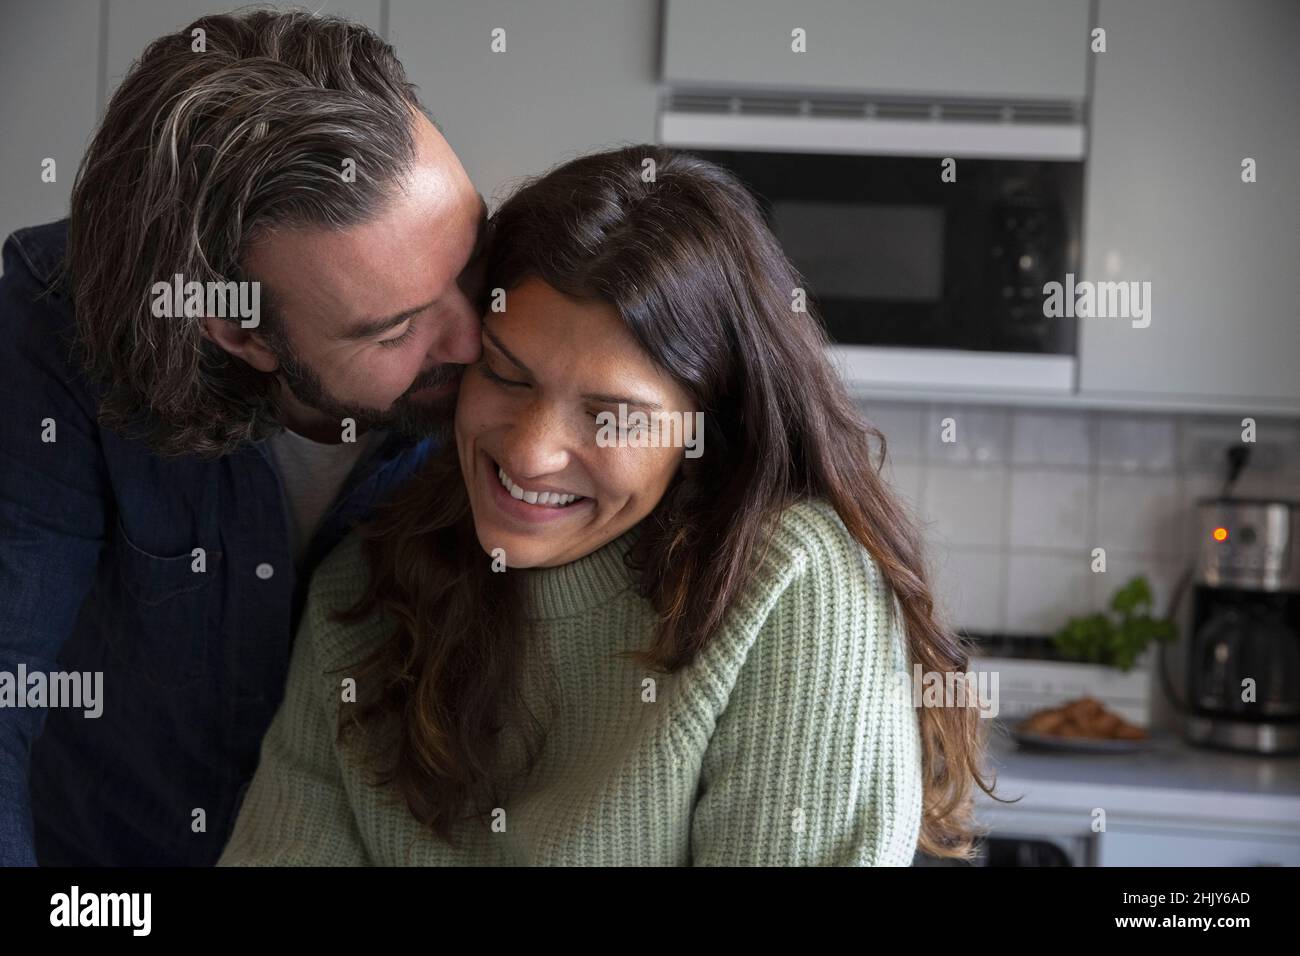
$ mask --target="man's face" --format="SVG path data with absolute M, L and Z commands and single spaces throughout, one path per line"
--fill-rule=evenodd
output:
M 300 430 L 337 431 L 342 418 L 354 418 L 360 427 L 391 428 L 413 434 L 445 433 L 451 423 L 461 370 L 480 356 L 481 333 L 475 300 L 481 278 L 478 259 L 486 223 L 486 208 L 451 148 L 424 116 L 417 118 L 417 162 L 393 200 L 369 223 L 342 230 L 314 227 L 273 229 L 249 247 L 243 264 L 248 275 L 261 282 L 275 309 L 263 340 L 276 357 L 284 390 L 285 424 Z

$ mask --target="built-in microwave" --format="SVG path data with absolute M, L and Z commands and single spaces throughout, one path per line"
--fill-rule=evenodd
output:
M 931 108 L 915 116 L 818 116 L 806 107 L 789 115 L 746 108 L 743 99 L 733 97 L 725 110 L 685 109 L 680 98 L 661 118 L 661 139 L 730 168 L 753 191 L 825 323 L 836 358 L 853 385 L 864 387 L 919 386 L 1069 391 L 1075 386 L 1076 319 L 1045 315 L 1045 285 L 1078 272 L 1083 161 L 1082 127 L 1068 122 L 1008 123 L 1005 110 L 984 120 L 942 121 Z

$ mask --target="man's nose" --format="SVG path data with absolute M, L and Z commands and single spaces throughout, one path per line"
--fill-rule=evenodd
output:
M 458 296 L 456 302 L 444 311 L 427 353 L 431 364 L 453 364 L 468 365 L 479 360 L 481 352 L 481 320 L 476 310 L 469 301 L 462 296 Z

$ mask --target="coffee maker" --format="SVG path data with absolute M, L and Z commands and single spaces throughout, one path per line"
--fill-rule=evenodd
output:
M 1300 527 L 1300 504 L 1289 501 L 1219 497 L 1203 499 L 1197 503 L 1197 526 L 1200 539 L 1193 591 L 1192 632 L 1187 661 L 1188 713 L 1184 734 L 1192 744 L 1259 754 L 1300 754 Z

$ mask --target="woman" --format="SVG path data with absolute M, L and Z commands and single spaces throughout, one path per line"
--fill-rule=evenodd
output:
M 579 158 L 521 189 L 497 212 L 488 260 L 482 359 L 463 375 L 452 442 L 372 525 L 342 544 L 315 576 L 282 707 L 270 731 L 222 864 L 910 864 L 916 849 L 956 858 L 970 853 L 970 783 L 979 783 L 978 715 L 972 708 L 916 708 L 900 689 L 916 663 L 928 672 L 966 671 L 967 653 L 935 620 L 914 530 L 879 476 L 866 427 L 824 355 L 824 335 L 814 317 L 792 307 L 799 282 L 748 193 L 724 170 L 688 155 L 645 145 Z

